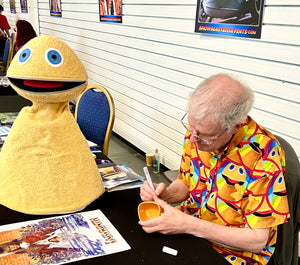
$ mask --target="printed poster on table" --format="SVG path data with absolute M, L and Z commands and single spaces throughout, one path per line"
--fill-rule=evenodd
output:
M 121 23 L 122 23 L 122 0 L 99 0 L 100 20 L 102 22 Z
M 262 18 L 263 14 L 264 0 L 197 0 L 197 6 L 195 28 L 195 32 L 238 37 L 253 38 L 260 38 L 261 36 Z
M 51 16 L 60 17 L 62 16 L 61 7 L 61 1 L 59 0 L 49 0 L 49 4 L 50 14 Z
M 0 226 L 0 264 L 33 264 L 37 265 L 46 264 L 63 264 L 80 260 L 116 253 L 130 249 L 130 247 L 110 222 L 100 210 L 90 211 L 31 221 Z

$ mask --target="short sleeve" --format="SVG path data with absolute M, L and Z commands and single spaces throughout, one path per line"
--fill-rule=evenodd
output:
M 8 22 L 6 17 L 4 15 L 3 20 L 3 25 L 2 25 L 4 30 L 10 29 L 10 26 Z
M 264 154 L 257 162 L 244 194 L 242 206 L 244 214 L 245 227 L 254 228 L 262 228 L 273 227 L 285 222 L 289 219 L 289 212 L 287 195 L 283 172 L 284 166 L 284 153 L 274 139 L 264 149 Z

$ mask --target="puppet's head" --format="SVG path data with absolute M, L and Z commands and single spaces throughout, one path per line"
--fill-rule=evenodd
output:
M 7 73 L 10 83 L 17 93 L 26 98 L 32 101 L 48 103 L 66 102 L 76 97 L 86 88 L 87 82 L 87 74 L 83 65 L 72 49 L 64 42 L 55 37 L 43 35 L 35 38 L 30 41 L 19 50 L 12 61 Z

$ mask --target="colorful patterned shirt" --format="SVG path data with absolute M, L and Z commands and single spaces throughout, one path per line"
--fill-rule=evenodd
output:
M 243 251 L 236 251 L 211 243 L 216 250 L 232 264 L 267 264 L 274 251 L 277 234 L 277 225 L 286 222 L 289 218 L 288 204 L 283 173 L 285 166 L 284 152 L 278 142 L 272 134 L 256 123 L 249 116 L 221 154 L 217 155 L 213 153 L 198 150 L 196 145 L 190 142 L 191 133 L 187 132 L 184 141 L 182 158 L 179 179 L 189 187 L 190 197 L 179 206 L 183 212 L 208 221 L 225 226 L 254 229 L 270 227 L 269 239 L 264 249 L 259 253 L 254 253 Z

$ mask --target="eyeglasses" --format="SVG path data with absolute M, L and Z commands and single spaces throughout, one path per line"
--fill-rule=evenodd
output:
M 191 135 L 206 145 L 210 145 L 220 137 L 227 131 L 227 128 L 213 139 L 208 141 L 208 140 L 203 139 L 197 135 L 192 132 L 189 127 L 190 127 L 189 123 L 184 121 L 185 117 L 186 119 L 187 113 L 185 113 L 181 120 L 181 122 L 185 129 L 191 133 Z

